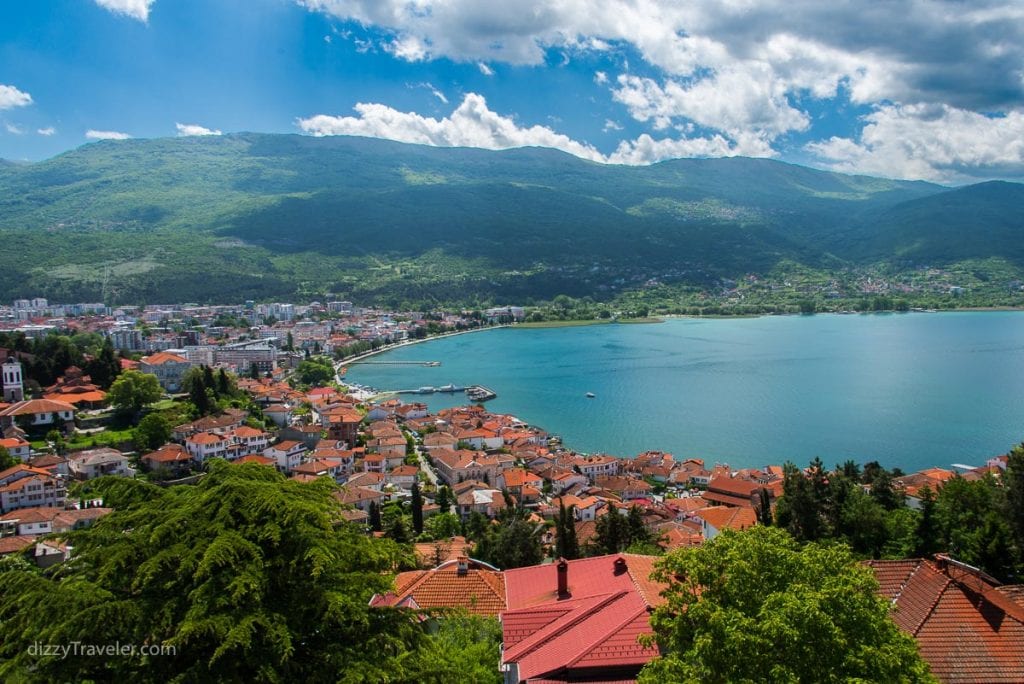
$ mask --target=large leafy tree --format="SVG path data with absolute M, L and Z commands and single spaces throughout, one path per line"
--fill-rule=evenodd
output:
M 671 553 L 658 564 L 656 577 L 670 586 L 664 594 L 667 602 L 655 610 L 651 622 L 664 655 L 648 664 L 641 673 L 640 682 L 827 682 L 860 681 L 910 682 L 930 681 L 926 664 L 919 657 L 913 637 L 901 632 L 888 615 L 888 605 L 876 592 L 878 585 L 869 568 L 857 563 L 850 551 L 843 545 L 810 543 L 802 546 L 780 528 L 756 526 L 742 532 L 725 532 L 703 546 Z
M 475 684 L 501 684 L 503 677 L 500 670 L 501 626 L 496 618 L 475 616 L 464 614 L 448 614 L 438 620 L 437 629 L 422 643 L 421 647 L 402 661 L 402 677 L 395 676 L 393 681 L 407 681 L 422 684 L 448 684 L 454 682 L 471 682 Z
M 1024 562 L 1024 442 L 1013 448 L 1009 454 L 1005 476 L 1005 496 L 1009 523 L 1014 534 L 1014 539 L 1019 556 Z
M 138 414 L 147 404 L 157 401 L 164 395 L 155 375 L 133 370 L 128 370 L 118 376 L 111 386 L 108 395 L 112 405 L 116 408 Z
M 168 442 L 172 433 L 172 426 L 166 417 L 158 413 L 150 413 L 142 418 L 133 431 L 133 442 L 138 449 L 148 451 L 156 449 Z
M 378 681 L 399 678 L 398 658 L 416 644 L 421 632 L 406 610 L 369 608 L 368 598 L 391 587 L 387 572 L 395 562 L 396 546 L 385 540 L 372 540 L 342 519 L 329 482 L 301 483 L 287 480 L 272 469 L 214 461 L 199 485 L 164 488 L 122 478 L 103 478 L 92 483 L 97 494 L 116 509 L 89 529 L 71 534 L 75 560 L 47 574 L 16 568 L 0 573 L 0 680 L 185 682 L 189 681 Z M 130 644 L 173 647 L 177 655 L 105 657 L 37 658 L 27 648 L 33 643 Z

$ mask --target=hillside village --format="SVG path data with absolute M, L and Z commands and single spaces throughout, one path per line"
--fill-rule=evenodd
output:
M 331 480 L 347 520 L 372 536 L 384 536 L 412 546 L 418 567 L 400 571 L 392 591 L 375 595 L 372 605 L 422 609 L 455 608 L 502 619 L 505 681 L 573 681 L 596 675 L 631 680 L 658 650 L 638 643 L 635 635 L 649 632 L 648 611 L 662 602 L 660 585 L 650 578 L 656 554 L 701 545 L 728 530 L 743 530 L 772 520 L 787 479 L 787 469 L 777 464 L 741 469 L 655 451 L 625 457 L 578 453 L 539 427 L 474 404 L 432 412 L 422 403 L 350 391 L 336 374 L 342 357 L 419 337 L 516 319 L 522 310 L 511 308 L 459 315 L 385 312 L 359 309 L 344 301 L 298 307 L 288 304 L 229 307 L 146 307 L 136 312 L 91 305 L 53 306 L 42 300 L 20 300 L 0 314 L 0 330 L 19 341 L 2 350 L 1 446 L 15 463 L 0 472 L 0 556 L 20 556 L 43 568 L 67 561 L 75 552 L 62 535 L 93 524 L 113 510 L 91 495 L 90 481 L 103 476 L 143 478 L 168 486 L 188 486 L 200 480 L 214 459 L 269 468 L 297 481 Z M 926 559 L 870 560 L 884 595 L 892 603 L 898 625 L 916 638 L 935 675 L 949 682 L 978 667 L 1024 680 L 1024 593 L 945 554 Z M 57 379 L 45 388 L 28 377 L 37 363 L 26 341 L 52 334 L 97 333 L 118 350 L 116 378 L 136 372 L 156 378 L 161 396 L 134 413 L 109 405 L 117 380 L 102 385 L 77 365 L 56 369 Z M 894 472 L 891 486 L 901 508 L 922 509 L 948 482 L 1002 477 L 1009 460 L 1004 454 L 963 473 L 936 468 L 909 474 Z M 494 550 L 491 535 L 506 522 L 536 541 L 541 555 L 512 557 L 508 549 Z M 142 449 L 139 427 L 148 415 L 187 416 Z M 954 659 L 940 644 L 950 624 L 959 624 L 961 648 Z M 325 355 L 329 372 L 308 383 L 311 362 Z M 1008 621 L 1001 627 L 984 618 L 996 611 Z M 533 544 L 509 537 L 499 540 L 504 547 Z M 117 419 L 132 426 L 119 432 L 106 427 Z

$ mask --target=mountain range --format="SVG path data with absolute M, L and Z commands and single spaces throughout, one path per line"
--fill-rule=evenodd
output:
M 837 174 L 765 159 L 680 159 L 642 167 L 597 164 L 552 149 L 524 148 L 501 151 L 421 146 L 368 138 L 235 134 L 219 136 L 95 142 L 39 163 L 0 163 L 0 287 L 10 297 L 40 295 L 59 301 L 158 302 L 217 302 L 327 295 L 364 302 L 399 303 L 508 302 L 566 294 L 604 299 L 649 279 L 698 285 L 748 274 L 770 274 L 783 263 L 828 271 L 882 263 L 906 268 L 997 257 L 1019 271 L 1024 265 L 1024 185 L 996 181 L 960 187 Z

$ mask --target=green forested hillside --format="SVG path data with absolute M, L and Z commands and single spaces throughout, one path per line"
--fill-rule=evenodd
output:
M 366 138 L 241 134 L 228 136 L 97 142 L 36 164 L 0 164 L 0 290 L 10 296 L 40 294 L 56 300 L 105 299 L 109 302 L 226 301 L 332 293 L 362 301 L 460 303 L 573 295 L 607 299 L 649 279 L 701 285 L 750 273 L 765 274 L 785 262 L 824 272 L 885 260 L 947 262 L 995 255 L 1022 266 L 1021 185 L 989 184 L 954 190 L 935 185 L 834 174 L 768 160 L 739 158 L 675 160 L 646 167 L 609 166 L 588 162 L 554 150 L 531 148 L 502 151 L 417 146 Z

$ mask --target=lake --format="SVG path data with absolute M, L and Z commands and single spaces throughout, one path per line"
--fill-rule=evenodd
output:
M 818 455 L 830 466 L 848 459 L 913 470 L 956 463 L 979 465 L 1024 440 L 1024 312 L 953 312 L 942 313 L 788 316 L 733 319 L 672 319 L 656 324 L 620 324 L 559 328 L 506 328 L 433 340 L 370 357 L 370 361 L 437 360 L 441 367 L 352 365 L 347 379 L 381 389 L 413 389 L 423 386 L 483 384 L 499 393 L 486 407 L 494 412 L 509 413 L 561 436 L 568 448 L 627 456 L 654 449 L 743 468 L 790 460 L 802 465 Z M 467 402 L 460 394 L 402 395 L 406 401 L 422 400 L 434 410 Z

